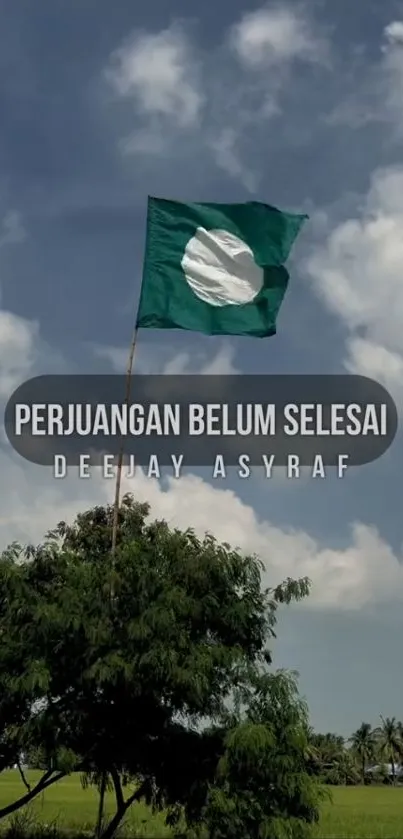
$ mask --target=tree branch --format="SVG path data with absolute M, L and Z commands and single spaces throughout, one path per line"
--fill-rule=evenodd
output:
M 100 839 L 110 839 L 114 836 L 119 825 L 129 808 L 134 802 L 139 800 L 144 796 L 147 786 L 145 781 L 127 800 L 123 802 L 122 806 L 117 811 L 107 826 Z
M 28 792 L 31 792 L 31 787 L 27 780 L 23 769 L 21 765 L 20 760 L 17 760 L 17 766 L 22 782 L 26 788 Z
M 0 810 L 0 819 L 4 818 L 16 811 L 32 800 L 39 794 L 62 778 L 66 776 L 67 773 L 63 772 L 58 772 L 52 779 L 53 770 L 47 770 L 35 787 L 15 801 Z

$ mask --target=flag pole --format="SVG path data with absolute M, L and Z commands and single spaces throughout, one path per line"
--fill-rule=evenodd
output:
M 115 565 L 115 558 L 117 539 L 119 512 L 121 482 L 124 451 L 124 439 L 122 436 L 118 457 L 116 477 L 115 494 L 113 512 L 111 550 L 111 569 L 113 573 Z M 142 289 L 141 285 L 140 292 L 140 298 L 137 307 L 135 323 L 130 346 L 126 373 L 125 404 L 128 410 L 130 400 L 131 390 L 131 383 L 133 368 L 134 358 L 137 345 L 138 333 L 138 321 Z M 111 599 L 113 599 L 114 593 L 113 575 L 112 574 L 111 593 Z
M 115 493 L 113 513 L 111 554 L 112 560 L 112 569 L 114 564 L 114 557 L 116 549 L 119 512 L 120 496 L 121 482 L 124 451 L 124 439 L 122 438 L 118 457 L 116 477 Z M 129 407 L 131 391 L 131 383 L 134 359 L 137 343 L 138 333 L 137 318 L 133 334 L 129 352 L 126 374 L 125 405 Z
M 118 458 L 113 513 L 111 555 L 110 603 L 111 608 L 113 608 L 115 591 L 113 573 L 115 566 L 115 556 L 117 539 L 122 470 L 124 453 L 124 439 L 122 436 Z M 125 402 L 128 408 L 130 399 L 131 389 L 131 382 L 135 352 L 137 344 L 138 331 L 137 318 L 136 320 L 129 351 L 126 373 Z M 95 835 L 98 839 L 101 837 L 104 814 L 105 797 L 107 785 L 108 773 L 103 769 L 101 777 L 100 793 L 96 828 Z

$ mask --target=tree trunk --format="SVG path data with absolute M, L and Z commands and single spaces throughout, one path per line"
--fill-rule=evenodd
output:
M 96 839 L 100 838 L 102 832 L 104 813 L 104 808 L 106 788 L 107 776 L 107 772 L 102 773 L 99 795 L 99 802 L 97 820 L 95 833 Z
M 130 805 L 126 803 L 123 807 L 118 810 L 117 811 L 114 816 L 105 830 L 102 834 L 102 839 L 112 839 L 116 832 L 120 824 Z
M 143 797 L 145 785 L 143 783 L 140 788 L 129 797 L 126 801 L 121 803 L 112 819 L 101 835 L 100 839 L 113 839 L 114 836 L 121 822 L 131 805 L 137 800 Z
M 365 784 L 365 773 L 366 765 L 365 756 L 363 756 L 362 759 L 362 782 L 364 786 Z
M 393 756 L 391 759 L 392 771 L 392 782 L 395 787 L 395 764 Z

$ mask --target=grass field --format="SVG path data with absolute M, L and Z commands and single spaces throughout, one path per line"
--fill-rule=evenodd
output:
M 23 824 L 25 820 L 28 825 L 34 822 L 49 825 L 56 825 L 63 830 L 78 834 L 83 831 L 93 832 L 96 820 L 98 803 L 98 792 L 93 786 L 83 790 L 79 775 L 73 775 L 59 782 L 37 797 L 34 801 L 14 815 Z M 155 837 L 170 837 L 171 831 L 165 827 L 163 816 L 153 815 L 145 805 L 138 803 L 131 808 L 126 820 L 127 832 L 134 836 Z M 11 771 L 2 774 L 0 781 L 0 808 L 24 794 L 25 790 L 17 771 Z M 107 794 L 106 805 L 106 812 L 112 815 L 114 811 L 114 794 Z M 30 784 L 34 785 L 42 774 L 38 772 L 27 772 L 27 778 Z M 3 821 L 10 823 L 11 818 Z
M 321 821 L 316 831 L 317 839 L 403 839 L 403 788 L 379 787 L 338 787 L 331 790 L 333 801 L 324 803 Z M 60 829 L 76 834 L 93 831 L 97 809 L 97 791 L 92 788 L 83 790 L 78 776 L 74 776 L 58 783 L 36 799 L 29 807 L 19 811 L 17 818 L 21 825 L 28 827 L 35 822 L 51 826 L 56 824 Z M 140 804 L 133 807 L 126 821 L 125 832 L 132 836 L 155 837 L 162 839 L 171 835 L 165 825 L 162 817 L 152 815 L 146 807 Z M 0 776 L 0 806 L 4 806 L 25 792 L 18 773 L 11 771 Z M 113 808 L 113 797 L 108 795 L 107 808 L 110 813 Z M 34 783 L 39 774 L 31 772 L 28 776 L 30 783 Z
M 387 786 L 378 787 L 336 787 L 331 790 L 333 802 L 323 805 L 322 816 L 317 832 L 318 839 L 362 839 L 403 839 L 403 788 L 394 788 Z

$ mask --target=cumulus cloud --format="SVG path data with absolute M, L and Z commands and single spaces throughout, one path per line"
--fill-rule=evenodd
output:
M 312 579 L 313 588 L 309 606 L 317 608 L 359 609 L 370 604 L 403 598 L 403 568 L 401 560 L 381 538 L 375 529 L 358 523 L 352 526 L 350 544 L 344 549 L 331 549 L 321 544 L 304 532 L 283 529 L 257 517 L 252 507 L 245 503 L 232 491 L 214 486 L 198 477 L 190 475 L 178 480 L 170 479 L 164 488 L 157 482 L 143 477 L 126 482 L 125 490 L 135 487 L 136 498 L 149 501 L 154 515 L 170 521 L 171 525 L 182 527 L 193 526 L 200 535 L 209 530 L 221 541 L 226 541 L 246 552 L 256 553 L 265 563 L 267 584 L 275 584 L 288 576 L 297 577 L 306 575 Z
M 403 44 L 403 21 L 393 21 L 385 27 L 384 32 L 385 37 L 388 43 L 393 45 L 396 44 Z
M 123 477 L 122 492 L 132 491 L 136 498 L 150 502 L 153 516 L 166 518 L 172 526 L 184 528 L 191 526 L 202 536 L 208 530 L 221 541 L 227 541 L 241 550 L 259 555 L 265 566 L 265 581 L 272 586 L 286 577 L 310 576 L 313 584 L 312 594 L 303 608 L 314 609 L 356 610 L 403 599 L 403 569 L 401 559 L 373 528 L 360 524 L 353 524 L 349 544 L 339 549 L 331 548 L 303 531 L 280 527 L 269 520 L 259 518 L 252 507 L 218 481 L 212 483 L 194 475 L 160 481 L 148 478 L 140 471 L 134 479 Z M 0 467 L 3 485 L 8 489 L 3 495 L 0 522 L 0 549 L 15 539 L 27 543 L 38 543 L 48 529 L 61 520 L 71 521 L 79 511 L 96 504 L 112 502 L 114 494 L 114 480 L 101 479 L 98 470 L 94 470 L 91 480 L 79 480 L 73 467 L 67 479 L 56 481 L 47 469 L 27 463 L 14 453 L 7 444 L 0 442 Z M 5 312 L 1 312 L 0 329 L 2 344 L 0 375 L 0 398 L 4 401 L 13 385 L 32 372 L 32 361 L 37 355 L 40 339 L 36 325 Z M 231 344 L 224 344 L 215 355 L 208 357 L 198 356 L 199 372 L 214 373 L 231 372 L 234 362 Z M 165 372 L 187 372 L 195 369 L 195 357 L 187 354 L 177 355 L 167 361 Z
M 209 530 L 220 540 L 227 541 L 244 551 L 259 554 L 265 565 L 265 580 L 272 585 L 289 576 L 309 576 L 314 584 L 312 594 L 303 608 L 355 610 L 381 603 L 403 600 L 403 581 L 402 558 L 384 541 L 376 530 L 363 524 L 353 524 L 349 543 L 343 548 L 332 548 L 302 530 L 292 530 L 257 516 L 252 507 L 219 482 L 212 483 L 192 475 L 160 482 L 147 478 L 140 472 L 134 480 L 123 479 L 122 491 L 133 491 L 137 499 L 150 501 L 153 515 L 166 518 L 171 524 L 180 527 L 193 526 L 200 535 Z M 98 503 L 112 502 L 115 482 L 101 479 L 95 471 L 92 480 L 78 480 L 74 473 L 64 480 L 56 481 L 46 469 L 24 462 L 2 441 L 0 445 L 0 467 L 3 484 L 8 490 L 3 494 L 0 521 L 0 547 L 15 539 L 25 542 L 38 542 L 51 525 L 62 519 L 71 521 L 79 511 Z M 357 321 L 356 284 L 359 271 L 351 276 L 346 267 L 352 260 L 345 257 L 345 246 L 350 254 L 353 240 L 347 230 L 338 235 L 334 230 L 322 252 L 311 265 L 312 276 L 323 269 L 328 303 L 338 312 L 350 310 L 351 352 L 358 360 L 371 350 L 384 365 L 386 344 L 376 343 L 376 319 L 371 314 L 374 309 L 367 305 L 366 321 L 370 334 L 363 346 L 354 332 Z M 0 310 L 0 396 L 2 403 L 23 379 L 35 373 L 41 338 L 37 324 Z M 214 354 L 180 353 L 168 355 L 165 347 L 158 358 L 151 359 L 154 373 L 160 371 L 163 357 L 165 372 L 236 373 L 234 351 L 230 343 L 224 343 Z M 358 226 L 360 248 L 368 225 L 400 212 L 400 183 L 394 180 L 397 171 L 378 174 L 373 182 L 363 217 Z M 123 371 L 126 363 L 126 350 L 103 347 L 103 355 Z M 370 243 L 380 242 L 380 252 L 384 255 L 383 236 L 391 236 L 394 227 L 386 224 L 378 235 L 368 234 Z M 375 282 L 379 275 L 374 269 L 371 281 L 378 296 L 374 305 L 386 315 L 387 303 Z M 336 268 L 342 276 L 342 307 L 339 295 L 331 289 Z M 397 268 L 397 255 L 386 263 L 393 275 Z M 397 342 L 386 351 L 398 355 Z M 385 326 L 385 342 L 388 331 Z
M 172 526 L 184 528 L 191 526 L 202 536 L 208 530 L 221 541 L 227 541 L 241 550 L 259 555 L 265 566 L 265 581 L 272 586 L 286 577 L 310 576 L 313 584 L 313 591 L 304 608 L 319 609 L 355 610 L 403 599 L 403 569 L 401 559 L 373 528 L 360 524 L 352 525 L 350 543 L 343 549 L 332 549 L 301 530 L 292 530 L 258 517 L 252 507 L 218 481 L 212 483 L 194 475 L 160 481 L 147 478 L 140 470 L 134 479 L 123 477 L 122 492 L 132 491 L 136 498 L 150 502 L 153 516 L 166 518 Z M 0 523 L 0 549 L 15 539 L 27 543 L 38 543 L 48 529 L 61 520 L 71 521 L 79 511 L 96 504 L 112 502 L 114 494 L 114 480 L 102 479 L 96 469 L 89 480 L 79 480 L 75 468 L 64 480 L 55 480 L 49 470 L 25 462 L 2 441 L 0 445 L 0 467 L 3 485 L 8 489 L 3 496 Z M 3 311 L 0 322 L 0 333 L 3 342 L 0 396 L 3 402 L 11 389 L 11 380 L 25 377 L 39 343 L 39 334 L 36 326 Z M 230 344 L 226 344 L 212 357 L 198 356 L 199 373 L 230 373 L 234 365 L 233 352 Z M 177 354 L 166 362 L 165 372 L 186 372 L 195 370 L 195 356 Z
M 276 7 L 264 7 L 253 12 L 245 14 L 239 22 L 234 25 L 231 34 L 231 40 L 232 46 L 241 62 L 247 66 L 253 68 L 292 61 L 298 59 L 310 62 L 322 62 L 327 53 L 327 45 L 323 38 L 318 35 L 313 24 L 302 7 L 280 5 Z
M 217 164 L 221 169 L 229 174 L 240 182 L 248 191 L 252 192 L 256 189 L 257 183 L 256 173 L 251 170 L 241 159 L 237 149 L 237 143 L 238 139 L 237 132 L 232 128 L 225 128 L 216 136 L 211 139 L 210 146 Z
M 380 110 L 391 123 L 395 137 L 400 142 L 403 138 L 403 113 L 402 109 L 403 87 L 403 21 L 394 21 L 387 26 L 384 31 L 385 41 L 380 69 L 382 105 Z
M 18 385 L 31 374 L 35 363 L 36 343 L 39 332 L 37 324 L 6 311 L 0 309 L 0 397 L 7 398 Z
M 403 385 L 403 357 L 401 354 L 389 351 L 383 346 L 361 338 L 352 338 L 347 341 L 347 356 L 345 362 L 346 368 L 350 373 L 364 375 L 383 383 L 391 393 L 400 397 L 400 392 Z
M 386 383 L 398 378 L 403 360 L 403 291 L 402 276 L 403 254 L 403 167 L 393 167 L 375 172 L 372 178 L 370 188 L 356 217 L 348 219 L 339 224 L 330 232 L 323 245 L 315 249 L 308 260 L 307 269 L 317 292 L 327 307 L 343 321 L 348 330 L 349 369 L 359 373 L 375 375 Z
M 367 58 L 352 64 L 346 72 L 344 81 L 347 86 L 343 97 L 324 118 L 329 125 L 345 126 L 353 129 L 360 129 L 372 123 L 385 124 L 388 128 L 388 143 L 401 143 L 403 136 L 403 112 L 401 106 L 403 94 L 403 21 L 395 20 L 385 27 L 381 36 L 379 56 L 370 63 Z
M 253 508 L 219 481 L 212 483 L 194 475 L 160 481 L 147 478 L 140 469 L 134 480 L 123 477 L 122 492 L 132 491 L 136 498 L 150 502 L 153 516 L 166 518 L 172 526 L 185 528 L 191 526 L 201 535 L 209 530 L 221 541 L 227 541 L 241 550 L 258 554 L 265 565 L 265 581 L 272 586 L 288 576 L 309 576 L 313 583 L 312 596 L 307 600 L 306 608 L 352 610 L 403 599 L 403 568 L 399 558 L 374 529 L 361 524 L 352 525 L 350 543 L 343 549 L 332 549 L 316 540 L 304 531 L 287 529 L 257 516 Z M 3 485 L 8 489 L 3 496 L 0 523 L 0 549 L 15 539 L 27 543 L 39 543 L 46 531 L 60 520 L 71 521 L 79 511 L 96 504 L 112 502 L 114 494 L 114 480 L 100 479 L 99 470 L 94 470 L 90 480 L 79 480 L 75 469 L 63 480 L 55 480 L 49 470 L 24 462 L 3 439 L 0 443 L 0 467 Z M 33 361 L 38 355 L 40 336 L 36 325 L 5 312 L 0 312 L 0 398 L 3 403 L 13 388 L 29 374 L 34 374 Z M 173 355 L 165 362 L 165 372 L 187 372 L 226 373 L 235 371 L 234 356 L 231 344 L 224 343 L 213 356 L 182 354 Z M 115 362 L 124 358 L 111 354 Z M 161 370 L 161 355 L 159 365 L 154 371 Z
M 140 342 L 135 361 L 135 369 L 142 374 L 169 374 L 173 375 L 195 373 L 228 375 L 240 372 L 237 368 L 235 362 L 235 350 L 231 342 L 224 342 L 215 353 L 211 354 L 201 351 L 185 351 L 174 353 L 169 346 L 158 344 L 153 348 L 148 345 L 142 347 Z M 127 367 L 128 349 L 126 348 L 97 345 L 92 348 L 97 357 L 104 359 L 114 372 L 124 373 Z
M 182 528 L 193 527 L 201 537 L 208 530 L 220 541 L 226 541 L 243 551 L 258 554 L 265 565 L 265 584 L 274 585 L 287 577 L 310 576 L 313 585 L 312 592 L 304 608 L 316 609 L 358 610 L 373 605 L 403 600 L 403 567 L 400 559 L 374 528 L 359 524 L 352 525 L 350 543 L 343 549 L 331 549 L 302 531 L 286 530 L 257 517 L 252 507 L 242 501 L 234 492 L 192 475 L 166 480 L 165 484 L 146 477 L 140 470 L 135 479 L 123 478 L 122 491 L 134 493 L 137 500 L 150 502 L 152 516 L 165 519 L 173 526 Z M 63 519 L 71 521 L 79 510 L 112 501 L 114 485 L 112 480 L 102 480 L 95 475 L 87 481 L 80 481 L 71 476 L 58 482 L 28 464 L 25 468 L 3 454 L 1 458 L 2 473 L 9 489 L 3 502 L 0 520 L 0 539 L 3 546 L 13 539 L 37 543 L 48 528 Z
M 243 145 L 250 138 L 251 126 L 263 126 L 281 113 L 281 97 L 288 84 L 288 71 L 294 59 L 314 64 L 328 59 L 328 47 L 325 38 L 318 34 L 317 27 L 302 6 L 282 6 L 270 9 L 264 8 L 244 16 L 230 27 L 223 40 L 213 52 L 203 53 L 184 27 L 175 24 L 161 31 L 135 33 L 113 52 L 105 74 L 108 85 L 118 101 L 125 102 L 135 113 L 135 127 L 129 135 L 120 139 L 119 148 L 124 155 L 146 154 L 161 155 L 177 154 L 180 140 L 184 136 L 188 146 L 190 139 L 195 155 L 199 150 L 211 155 L 216 165 L 252 193 L 257 190 L 258 176 L 244 161 Z M 267 74 L 267 63 L 276 65 L 276 72 Z
M 203 102 L 197 79 L 197 70 L 188 41 L 184 33 L 176 26 L 157 33 L 136 33 L 112 55 L 107 77 L 119 96 L 133 99 L 141 110 L 147 114 L 172 118 L 183 127 L 194 126 L 198 121 Z
M 123 156 L 127 156 L 139 154 L 155 155 L 158 156 L 164 152 L 165 148 L 165 139 L 158 123 L 151 121 L 150 125 L 144 128 L 138 130 L 134 133 L 121 139 L 119 146 L 121 152 Z
M 42 349 L 40 340 L 39 325 L 36 321 L 29 320 L 4 309 L 0 307 L 0 399 L 7 399 L 16 388 L 32 374 Z M 21 243 L 26 239 L 27 233 L 23 221 L 22 214 L 16 210 L 8 210 L 0 222 L 0 249 Z
M 3 218 L 0 228 L 0 247 L 10 244 L 17 244 L 25 240 L 26 236 L 26 231 L 23 222 L 22 216 L 20 212 L 16 210 L 9 210 Z

